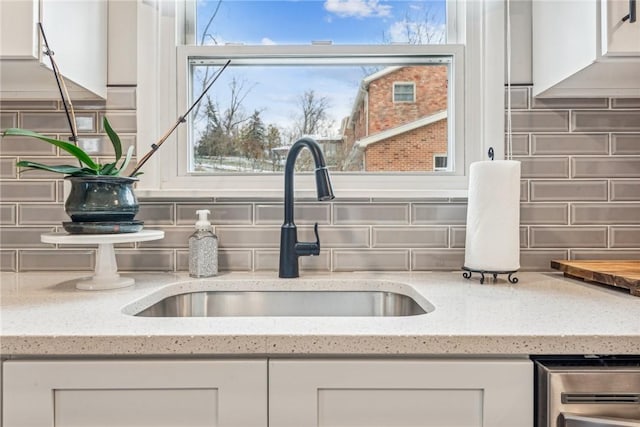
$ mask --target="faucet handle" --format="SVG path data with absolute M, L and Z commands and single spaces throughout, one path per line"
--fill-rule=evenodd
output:
M 299 242 L 295 244 L 295 251 L 298 256 L 307 256 L 311 255 L 316 256 L 320 254 L 320 243 L 318 231 L 318 223 L 315 223 L 314 228 L 314 233 L 316 237 L 316 242 Z
M 315 243 L 318 249 L 319 252 L 320 248 L 320 242 L 318 230 L 318 225 L 317 221 L 314 225 L 314 233 L 316 238 L 316 242 Z

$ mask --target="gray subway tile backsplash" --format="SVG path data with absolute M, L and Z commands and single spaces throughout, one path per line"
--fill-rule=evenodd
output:
M 512 128 L 513 132 L 544 132 L 565 131 L 569 130 L 569 111 L 514 111 L 512 114 Z
M 51 250 L 22 250 L 18 251 L 18 262 L 20 271 L 93 271 L 95 262 L 95 250 L 89 250 L 85 249 L 75 250 L 49 249 Z
M 564 260 L 568 259 L 568 250 L 548 250 L 528 249 L 520 251 L 520 262 L 521 270 L 526 271 L 548 271 L 550 268 L 550 260 Z
M 0 204 L 0 225 L 15 225 L 17 221 L 16 210 L 16 204 Z
M 409 203 L 398 203 L 380 204 L 376 203 L 370 204 L 366 204 L 360 203 L 356 204 L 350 203 L 341 204 L 335 203 L 333 206 L 333 222 L 337 225 L 362 224 L 409 224 Z
M 56 147 L 52 145 L 36 139 L 28 137 L 14 136 L 8 136 L 0 139 L 0 152 L 2 156 L 22 156 L 28 159 L 35 156 L 55 156 L 57 152 Z M 45 133 L 44 135 L 48 137 L 54 137 L 57 135 Z
M 106 110 L 136 110 L 136 87 L 109 87 L 107 90 Z
M 630 226 L 631 227 L 621 226 L 615 226 L 611 228 L 611 235 L 610 248 L 629 248 L 640 249 L 640 227 L 636 227 Z
M 251 250 L 218 250 L 218 271 L 253 271 L 253 265 L 252 261 L 253 257 Z M 177 260 L 177 271 L 189 271 L 189 252 L 186 250 L 176 250 Z
M 552 226 L 546 227 L 538 226 L 530 227 L 530 248 L 607 248 L 607 227 L 570 227 Z
M 99 114 L 99 124 L 98 128 L 100 132 L 104 132 L 103 123 L 103 117 L 106 116 L 112 128 L 118 133 L 135 133 L 137 129 L 136 115 L 135 112 L 117 112 L 108 111 L 108 112 Z
M 639 259 L 640 255 L 640 113 L 639 99 L 584 98 L 543 100 L 532 98 L 529 87 L 512 88 L 513 126 L 513 154 L 522 162 L 520 250 L 521 270 L 549 270 L 550 259 Z M 464 262 L 466 198 L 406 199 L 357 197 L 318 204 L 313 198 L 297 198 L 295 216 L 300 241 L 314 241 L 312 223 L 320 223 L 321 256 L 300 258 L 301 271 L 395 271 L 459 270 Z M 283 198 L 183 198 L 142 199 L 139 217 L 148 228 L 165 230 L 165 240 L 117 245 L 117 258 L 121 271 L 186 271 L 188 267 L 188 237 L 193 230 L 196 209 L 209 209 L 216 234 L 220 237 L 219 271 L 275 271 L 278 267 L 280 229 L 283 219 Z M 92 270 L 95 264 L 96 246 L 45 245 L 39 242 L 41 232 L 61 229 L 61 222 L 69 219 L 64 212 L 63 180 L 48 174 L 16 174 L 9 166 L 19 159 L 58 163 L 74 161 L 69 155 L 32 138 L 8 137 L 0 141 L 1 190 L 0 220 L 3 248 L 0 257 L 0 267 L 5 271 Z M 127 147 L 136 143 L 136 89 L 132 87 L 109 87 L 107 101 L 77 101 L 82 147 L 104 161 L 112 155 L 112 148 L 101 126 L 105 113 Z M 37 129 L 52 137 L 68 138 L 69 130 L 59 101 L 0 101 L 0 123 L 3 127 L 16 126 Z
M 25 110 L 58 110 L 58 101 L 54 100 L 37 100 L 33 101 L 25 100 L 0 100 L 0 110 L 14 110 L 18 111 Z
M 370 239 L 370 227 L 366 226 L 319 226 L 319 234 L 322 248 L 367 248 L 371 246 Z M 315 241 L 315 235 L 311 226 L 298 226 L 298 241 Z M 279 247 L 279 239 L 274 247 Z
M 412 205 L 412 224 L 417 225 L 433 225 L 446 224 L 457 225 L 466 223 L 467 208 L 466 204 L 454 203 L 416 203 Z
M 266 227 L 262 226 L 250 227 L 221 226 L 214 229 L 219 239 L 219 246 L 225 248 L 278 248 L 280 240 L 280 227 Z
M 636 111 L 623 110 L 619 111 L 578 111 L 572 111 L 572 131 L 577 132 L 600 131 L 640 131 L 640 110 Z
M 612 108 L 640 108 L 640 98 L 615 98 L 613 99 L 612 100 Z
M 635 157 L 625 156 L 623 157 L 583 157 L 585 158 L 576 157 L 572 158 L 572 178 L 640 178 L 640 157 Z
M 578 249 L 576 250 L 571 250 L 571 259 L 576 260 L 640 260 L 640 249 L 634 250 L 586 250 Z
M 529 89 L 526 87 L 522 87 L 520 88 L 512 88 L 510 100 L 512 109 L 522 109 L 526 110 L 529 105 Z M 509 100 L 509 92 L 505 90 L 505 106 L 507 108 Z
M 623 179 L 619 180 L 610 180 L 610 193 L 612 201 L 640 201 L 640 179 L 632 179 L 626 180 Z
M 571 205 L 571 224 L 581 225 L 600 224 L 640 224 L 640 202 L 638 203 L 575 203 Z
M 53 247 L 53 244 L 42 243 L 40 239 L 41 234 L 55 231 L 55 227 L 4 227 L 0 229 L 0 239 L 3 248 L 42 248 Z
M 202 209 L 207 209 L 211 212 L 210 216 L 210 220 L 213 225 L 251 225 L 253 222 L 253 205 L 249 203 L 213 203 L 210 201 L 204 201 L 198 204 L 188 203 L 177 203 L 177 225 L 194 225 L 197 217 L 196 211 Z
M 415 227 L 386 227 L 374 226 L 372 230 L 372 247 L 377 248 L 447 248 L 449 244 L 448 239 L 449 232 L 448 227 L 425 227 L 421 226 Z
M 608 198 L 608 186 L 606 180 L 532 180 L 530 183 L 530 201 L 535 202 L 558 201 L 606 201 Z
M 532 104 L 532 108 L 537 109 L 550 109 L 557 108 L 555 109 L 564 108 L 571 109 L 582 108 L 607 109 L 609 105 L 609 98 L 533 98 Z
M 18 113 L 14 112 L 0 112 L 0 129 L 4 130 L 8 128 L 18 127 Z
M 528 225 L 541 225 L 545 224 L 552 225 L 564 225 L 568 224 L 569 212 L 567 203 L 521 203 L 520 208 L 520 223 Z
M 569 159 L 566 157 L 547 157 L 531 158 L 519 157 L 514 160 L 519 160 L 521 164 L 521 174 L 522 178 L 569 178 Z
M 0 179 L 13 179 L 17 178 L 17 174 L 16 159 L 12 158 L 2 158 L 0 161 Z
M 609 152 L 609 138 L 608 134 L 541 134 L 537 135 L 532 135 L 531 151 L 532 155 L 607 155 Z
M 295 224 L 312 224 L 316 223 L 323 224 L 331 224 L 331 205 L 326 203 L 311 204 L 297 203 L 294 210 Z M 284 216 L 284 206 L 282 203 L 276 204 L 266 204 L 260 203 L 255 205 L 255 224 L 282 224 Z
M 332 261 L 333 271 L 408 271 L 410 268 L 409 250 L 393 250 L 371 249 L 365 249 L 361 250 L 332 250 Z
M 17 263 L 17 250 L 0 250 L 0 271 L 14 272 L 18 270 Z
M 301 272 L 308 271 L 330 271 L 330 266 L 331 258 L 329 250 L 321 250 L 320 255 L 311 257 L 299 257 L 299 268 Z M 279 268 L 279 251 L 275 250 L 255 250 L 255 271 L 277 271 Z
M 165 271 L 175 271 L 175 254 L 173 250 L 147 250 L 143 251 L 130 249 L 132 250 L 122 249 L 124 250 L 116 250 L 116 260 L 120 271 L 154 271 L 158 272 Z
M 66 221 L 70 221 L 70 217 L 66 214 L 63 204 L 54 204 L 54 203 L 45 204 L 21 203 L 18 210 L 19 216 L 19 223 L 22 225 L 44 225 L 57 226 Z
M 143 220 L 146 225 L 173 225 L 175 222 L 175 208 L 173 203 L 147 203 L 140 203 L 140 209 L 136 217 L 137 220 Z
M 38 132 L 70 132 L 69 125 L 65 112 L 27 112 L 21 113 L 21 127 Z M 96 117 L 95 113 L 76 112 L 76 124 L 78 132 L 96 132 Z
M 612 146 L 611 150 L 613 155 L 640 155 L 640 132 L 635 134 L 612 134 Z
M 459 270 L 464 264 L 464 249 L 415 249 L 411 251 L 411 269 L 415 271 L 444 271 Z

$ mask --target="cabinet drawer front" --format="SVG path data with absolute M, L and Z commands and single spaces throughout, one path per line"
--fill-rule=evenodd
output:
M 533 370 L 531 362 L 525 359 L 509 360 L 432 360 L 272 360 L 269 367 L 269 414 L 271 427 L 311 427 L 392 426 L 397 427 L 411 426 L 440 427 L 452 426 L 529 427 L 533 425 Z
M 235 426 L 239 427 L 266 426 L 267 414 L 267 360 L 177 360 L 173 361 L 151 360 L 131 361 L 8 361 L 3 363 L 3 425 L 7 427 L 45 426 L 68 427 L 148 427 Z

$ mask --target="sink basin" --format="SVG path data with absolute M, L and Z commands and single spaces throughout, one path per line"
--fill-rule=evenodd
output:
M 327 291 L 306 290 L 308 291 L 198 291 L 169 296 L 135 314 L 142 317 L 219 317 L 242 316 L 379 316 L 408 316 L 425 314 L 433 310 L 433 306 L 426 309 L 410 296 L 388 291 L 366 291 L 362 290 L 340 291 L 333 290 Z

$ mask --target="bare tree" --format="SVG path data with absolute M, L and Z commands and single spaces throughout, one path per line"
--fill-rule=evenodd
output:
M 437 44 L 445 42 L 445 24 L 438 18 L 443 15 L 438 9 L 429 4 L 424 4 L 420 9 L 408 9 L 402 21 L 398 22 L 393 35 L 389 32 L 383 33 L 383 39 L 384 43 L 401 42 L 412 44 Z M 397 39 L 400 35 L 400 40 Z
M 326 130 L 328 118 L 327 111 L 329 107 L 329 103 L 328 98 L 317 96 L 314 90 L 307 90 L 299 98 L 299 107 L 301 112 L 294 127 L 299 136 L 317 134 Z

